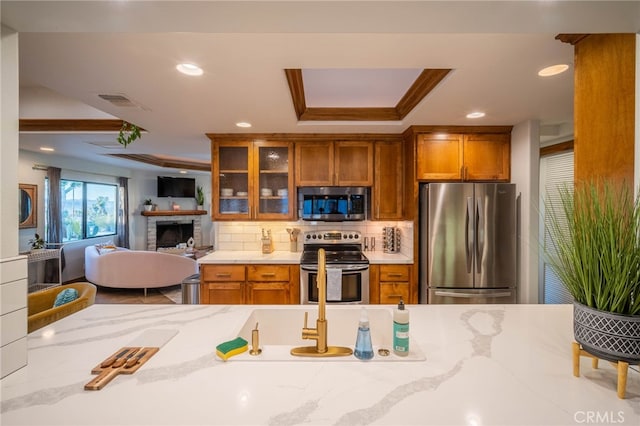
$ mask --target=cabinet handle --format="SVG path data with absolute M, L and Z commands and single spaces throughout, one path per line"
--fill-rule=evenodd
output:
M 402 298 L 403 296 L 404 295 L 395 294 L 391 294 L 386 297 L 395 298 Z
M 277 275 L 274 273 L 262 273 L 261 275 L 264 277 L 274 277 Z
M 403 274 L 401 273 L 388 273 L 388 276 L 393 277 L 402 277 Z
M 229 272 L 225 273 L 217 273 L 216 276 L 221 278 L 226 277 L 226 278 L 231 277 L 231 273 L 227 273 Z

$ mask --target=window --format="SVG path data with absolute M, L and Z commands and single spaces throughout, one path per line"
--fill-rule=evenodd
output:
M 542 222 L 545 248 L 551 244 L 549 233 L 547 232 L 549 218 L 544 212 L 544 205 L 553 206 L 560 209 L 561 203 L 559 196 L 558 188 L 567 185 L 571 190 L 574 179 L 574 153 L 571 151 L 549 156 L 541 159 L 541 194 L 543 198 L 540 204 L 543 209 L 543 220 Z M 543 268 L 541 277 L 543 280 L 543 299 L 545 304 L 557 304 L 572 303 L 573 299 L 557 276 L 546 262 L 543 253 L 541 253 L 540 264 Z
M 118 186 L 111 184 L 102 184 L 68 180 L 60 180 L 62 225 L 62 242 L 73 241 L 116 234 Z M 45 201 L 45 207 L 49 203 Z

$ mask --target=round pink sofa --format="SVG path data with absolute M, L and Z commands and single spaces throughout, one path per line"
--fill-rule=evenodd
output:
M 111 251 L 99 250 L 94 246 L 88 246 L 85 250 L 85 276 L 88 281 L 100 286 L 116 288 L 155 288 L 171 286 L 182 283 L 184 279 L 198 272 L 198 264 L 194 259 L 180 255 L 149 251 L 131 250 L 120 248 Z

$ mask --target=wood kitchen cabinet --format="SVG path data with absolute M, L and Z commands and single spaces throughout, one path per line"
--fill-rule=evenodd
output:
M 380 266 L 380 272 L 379 276 L 380 284 L 380 304 L 398 304 L 401 298 L 406 303 L 411 303 L 409 279 L 410 273 L 410 269 L 409 265 L 399 264 L 385 264 Z
M 293 199 L 294 195 L 292 157 L 293 159 L 293 142 L 212 141 L 212 218 L 219 220 L 271 220 L 278 219 L 283 220 L 292 219 L 294 215 Z
M 245 269 L 244 265 L 202 265 L 200 269 L 201 281 L 200 285 L 201 289 L 201 298 L 200 303 L 205 304 L 240 304 L 244 303 L 245 297 Z
M 411 270 L 411 265 L 405 264 L 374 264 L 370 266 L 370 304 L 398 304 L 401 298 L 407 304 L 414 303 L 414 298 L 412 298 L 410 282 Z
M 299 277 L 299 265 L 208 265 L 201 265 L 201 304 L 300 304 Z
M 403 183 L 404 170 L 403 163 L 403 147 L 401 141 L 381 142 L 375 142 L 374 148 L 375 166 L 375 172 L 373 188 L 372 211 L 372 220 L 401 220 L 403 217 L 403 198 L 404 200 Z
M 305 142 L 297 142 L 295 148 L 296 186 L 371 186 L 373 182 L 373 157 L 373 144 L 369 142 L 345 141 L 309 141 Z
M 418 135 L 416 143 L 416 172 L 418 180 L 433 181 L 510 181 L 510 134 L 472 133 L 466 134 L 429 133 Z

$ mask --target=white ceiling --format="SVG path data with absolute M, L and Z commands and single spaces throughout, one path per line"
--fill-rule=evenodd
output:
M 572 134 L 573 92 L 572 66 L 568 73 L 544 79 L 537 76 L 539 68 L 559 63 L 573 64 L 573 47 L 554 39 L 558 33 L 640 32 L 640 1 L 632 1 L 320 1 L 57 1 L 1 0 L 1 23 L 20 32 L 20 118 L 100 118 L 112 116 L 132 122 L 150 131 L 128 148 L 105 148 L 98 145 L 114 145 L 116 134 L 20 134 L 20 148 L 37 151 L 41 145 L 53 146 L 58 154 L 95 160 L 132 168 L 149 168 L 133 161 L 104 158 L 103 153 L 155 154 L 194 161 L 210 161 L 209 142 L 204 133 L 340 132 L 400 133 L 411 125 L 513 125 L 529 120 L 540 120 L 546 140 L 566 138 Z M 452 72 L 400 122 L 297 122 L 284 71 L 288 68 L 317 69 L 400 69 L 453 68 Z M 137 108 L 118 108 L 96 96 L 101 93 L 121 93 L 141 105 Z M 194 62 L 205 70 L 202 77 L 187 77 L 174 70 L 178 62 Z M 475 109 L 487 112 L 484 118 L 471 121 L 464 116 Z M 323 105 L 333 102 L 326 96 L 349 95 L 349 84 L 336 95 L 324 94 Z M 245 131 L 234 126 L 237 121 L 251 121 L 253 127 Z M 350 101 L 335 99 L 334 106 Z

